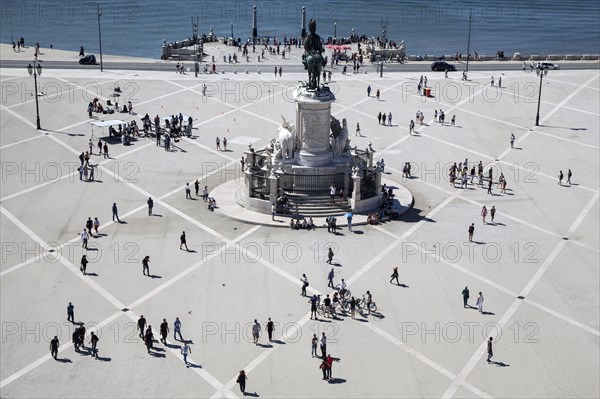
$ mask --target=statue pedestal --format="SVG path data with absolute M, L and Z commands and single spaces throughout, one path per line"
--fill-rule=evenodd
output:
M 298 164 L 310 167 L 316 167 L 330 165 L 333 160 L 332 152 L 330 148 L 330 127 L 331 103 L 335 101 L 335 97 L 331 91 L 327 88 L 322 88 L 315 90 L 309 90 L 304 87 L 299 87 L 294 96 L 296 103 L 296 147 L 298 151 L 296 154 Z

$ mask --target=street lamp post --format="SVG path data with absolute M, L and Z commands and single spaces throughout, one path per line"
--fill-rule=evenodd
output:
M 471 8 L 470 13 L 468 19 L 469 23 L 468 36 L 468 42 L 467 55 L 466 72 L 468 72 L 469 63 L 470 47 L 471 28 L 472 16 L 472 10 Z
M 234 36 L 233 29 L 233 22 L 231 22 L 231 37 L 233 42 L 233 36 L 234 38 L 233 34 Z
M 536 119 L 535 126 L 539 126 L 540 112 L 541 95 L 542 89 L 543 77 L 548 74 L 548 69 L 542 67 L 538 65 L 536 69 L 536 74 L 540 77 L 539 90 L 537 109 Z
M 30 63 L 27 67 L 27 70 L 30 76 L 33 75 L 34 79 L 34 83 L 35 89 L 34 91 L 36 107 L 36 115 L 37 129 L 41 131 L 41 126 L 39 112 L 38 90 L 37 81 L 37 76 L 42 74 L 42 67 L 37 60 L 33 60 L 33 67 Z
M 334 22 L 334 39 L 337 39 L 337 24 L 338 23 Z
M 101 29 L 100 18 L 102 14 L 100 11 L 100 5 L 101 4 L 97 3 L 97 12 L 98 24 L 99 44 L 100 61 L 101 71 L 103 71 L 102 48 L 101 35 Z

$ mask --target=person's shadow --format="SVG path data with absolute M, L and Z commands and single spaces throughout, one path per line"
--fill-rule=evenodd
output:
M 246 392 L 242 395 L 246 396 L 255 397 L 259 397 L 259 395 L 255 392 L 250 393 Z
M 503 362 L 491 361 L 490 360 L 489 364 L 494 364 L 498 367 L 510 367 L 510 365 Z
M 73 361 L 68 358 L 56 358 L 55 360 L 62 363 L 73 363 L 71 362 Z

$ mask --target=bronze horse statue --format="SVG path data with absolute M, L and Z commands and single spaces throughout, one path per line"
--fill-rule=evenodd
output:
M 304 42 L 305 52 L 302 57 L 302 61 L 308 73 L 308 89 L 315 89 L 319 88 L 321 72 L 327 61 L 322 55 L 324 51 L 320 36 L 316 32 L 316 22 L 312 18 L 309 23 L 309 33 Z

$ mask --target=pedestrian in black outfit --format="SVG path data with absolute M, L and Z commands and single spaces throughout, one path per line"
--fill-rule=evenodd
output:
M 150 258 L 149 256 L 145 256 L 142 261 L 143 269 L 143 275 L 145 275 L 150 276 L 149 267 L 149 262 Z
M 144 331 L 146 324 L 146 320 L 143 315 L 141 315 L 137 322 L 138 326 L 138 328 L 140 331 L 139 337 L 142 338 L 144 337 Z
M 183 231 L 181 236 L 180 237 L 180 248 L 181 250 L 183 246 L 185 246 L 185 250 L 188 251 L 188 247 L 187 247 L 185 231 Z
M 151 349 L 153 349 L 153 335 L 152 331 L 151 326 L 148 326 L 144 336 L 144 341 L 147 348 L 147 350 L 149 354 L 151 353 Z
M 199 191 L 200 185 L 198 180 L 197 180 L 194 182 L 195 194 L 196 197 L 199 196 Z
M 169 330 L 168 323 L 165 318 L 163 321 L 160 326 L 161 340 L 161 342 L 165 345 L 167 345 L 167 341 L 166 341 Z
M 78 340 L 81 348 L 86 349 L 85 344 L 85 337 L 86 329 L 84 325 L 82 324 L 77 331 L 78 331 Z
M 91 218 L 90 216 L 86 222 L 86 227 L 90 236 L 92 236 L 93 220 L 92 222 Z
M 83 274 L 86 275 L 86 270 L 88 262 L 86 255 L 83 255 L 81 259 L 81 264 L 80 269 Z
M 93 332 L 91 332 L 91 336 L 90 340 L 92 351 L 92 355 L 97 359 L 98 359 L 98 355 L 97 344 L 99 340 L 98 336 Z
M 329 247 L 328 254 L 328 259 L 327 263 L 331 264 L 333 259 L 334 254 L 331 247 Z
M 463 299 L 463 307 L 465 308 L 469 307 L 468 302 L 469 296 L 470 298 L 468 286 L 467 286 L 463 289 L 462 293 Z
M 246 375 L 244 370 L 240 370 L 239 374 L 236 381 L 239 384 L 240 388 L 240 389 L 244 396 L 245 396 L 245 388 L 247 379 L 248 379 Z
M 72 334 L 72 339 L 74 346 L 74 348 L 76 352 L 80 352 L 79 348 L 81 344 L 81 342 L 79 338 L 79 333 L 78 329 L 75 329 Z
M 469 226 L 468 231 L 469 242 L 470 241 L 472 241 L 475 228 L 474 225 L 474 223 L 473 223 Z
M 274 329 L 275 329 L 273 321 L 272 322 L 271 318 L 268 318 L 266 329 L 268 333 L 269 342 L 272 342 L 272 337 Z
M 52 357 L 53 357 L 56 361 L 58 352 L 59 344 L 59 340 L 57 336 L 53 336 L 55 337 L 50 341 L 50 349 Z
M 399 281 L 398 277 L 399 279 L 398 267 L 394 267 L 393 272 L 391 276 L 390 283 L 395 279 L 398 286 L 399 285 L 400 285 Z
M 67 321 L 72 321 L 70 322 L 74 323 L 74 306 L 70 301 L 69 304 L 67 307 Z
M 154 206 L 153 199 L 150 197 L 149 197 L 147 202 L 148 208 L 148 215 L 151 216 L 152 216 L 153 204 Z
M 114 223 L 115 219 L 120 223 L 122 223 L 121 222 L 118 216 L 118 211 L 116 203 L 113 203 L 112 208 L 112 219 Z

